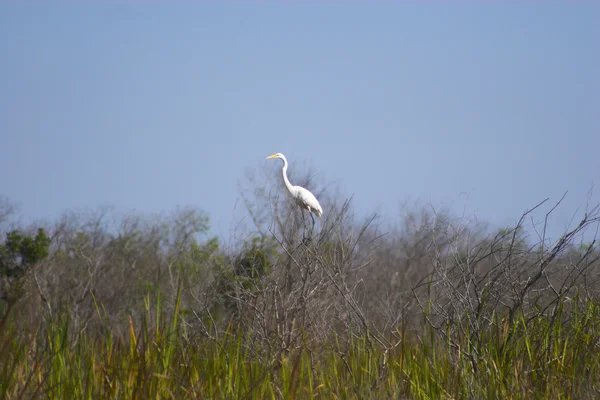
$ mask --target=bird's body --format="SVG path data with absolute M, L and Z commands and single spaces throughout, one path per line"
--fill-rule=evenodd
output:
M 276 153 L 266 158 L 269 159 L 273 159 L 278 158 L 282 159 L 284 164 L 282 170 L 284 182 L 289 191 L 293 197 L 297 205 L 303 209 L 320 217 L 323 215 L 323 211 L 316 197 L 308 190 L 300 186 L 294 185 L 291 184 L 287 176 L 287 171 L 288 165 L 287 160 L 282 153 Z
M 323 216 L 322 215 L 322 209 L 317 199 L 311 192 L 304 188 L 299 186 L 294 186 L 295 194 L 293 192 L 292 194 L 297 204 L 308 211 L 313 213 L 319 217 Z

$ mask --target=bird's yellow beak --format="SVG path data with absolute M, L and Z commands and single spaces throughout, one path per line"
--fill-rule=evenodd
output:
M 271 159 L 276 158 L 277 154 L 274 154 L 269 156 L 265 159 Z

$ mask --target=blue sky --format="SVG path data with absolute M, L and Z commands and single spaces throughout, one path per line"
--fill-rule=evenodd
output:
M 358 213 L 378 211 L 386 218 L 398 218 L 403 200 L 430 202 L 437 207 L 447 206 L 461 213 L 466 201 L 467 213 L 497 225 L 515 222 L 523 211 L 547 197 L 556 202 L 567 189 L 569 193 L 552 230 L 560 233 L 578 207 L 584 206 L 591 186 L 600 183 L 600 5 L 590 3 L 446 2 L 273 2 L 27 2 L 0 2 L 0 193 L 20 205 L 21 214 L 32 220 L 56 217 L 66 209 L 95 208 L 109 203 L 120 211 L 169 212 L 177 206 L 196 205 L 210 215 L 213 233 L 228 236 L 239 187 L 249 169 L 279 169 L 281 164 L 264 157 L 281 151 L 299 168 L 309 164 L 323 182 L 337 182 L 347 196 L 353 194 Z

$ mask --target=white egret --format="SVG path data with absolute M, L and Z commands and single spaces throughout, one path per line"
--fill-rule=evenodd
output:
M 283 166 L 282 171 L 284 183 L 294 199 L 297 205 L 301 207 L 301 209 L 308 211 L 313 223 L 313 229 L 315 222 L 312 212 L 319 217 L 321 217 L 323 212 L 319 203 L 315 196 L 308 190 L 300 186 L 294 185 L 291 184 L 287 176 L 288 163 L 286 157 L 281 153 L 276 153 L 266 158 L 267 159 L 274 159 L 278 158 L 283 160 Z

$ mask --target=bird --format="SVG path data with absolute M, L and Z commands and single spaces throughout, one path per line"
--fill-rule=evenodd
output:
M 287 176 L 288 163 L 286 157 L 281 153 L 276 153 L 267 157 L 266 159 L 275 159 L 280 158 L 283 162 L 282 172 L 284 183 L 294 199 L 297 205 L 303 210 L 307 210 L 312 220 L 314 229 L 315 220 L 312 214 L 313 213 L 319 217 L 322 217 L 323 211 L 321 206 L 315 196 L 308 190 L 300 186 L 294 185 L 291 184 Z

